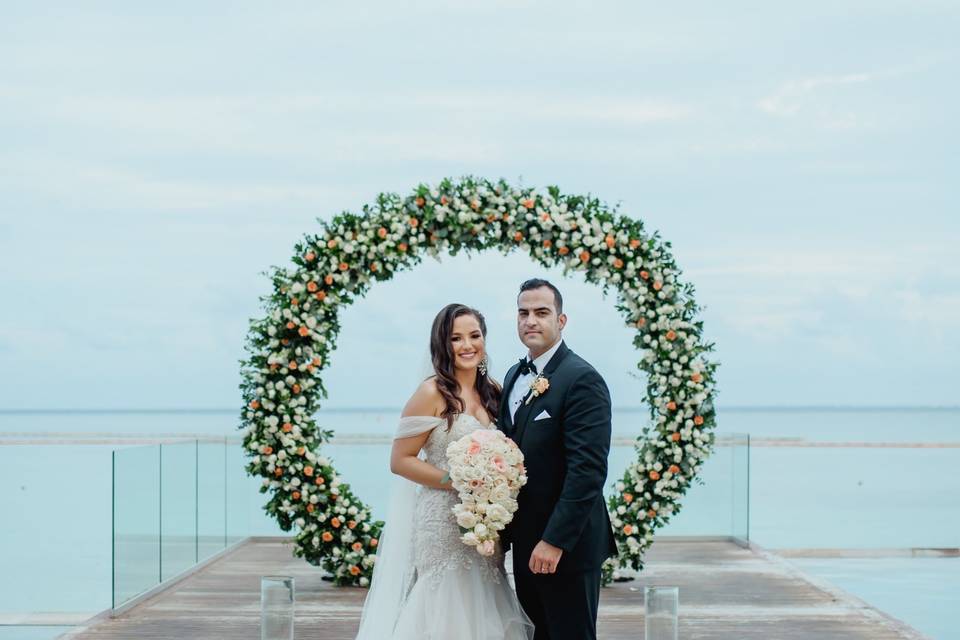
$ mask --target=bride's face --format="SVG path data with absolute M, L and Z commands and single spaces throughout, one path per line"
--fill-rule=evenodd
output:
M 455 359 L 454 364 L 457 369 L 475 369 L 483 359 L 485 354 L 485 348 L 484 339 L 478 319 L 470 313 L 454 319 L 451 337 L 452 348 Z

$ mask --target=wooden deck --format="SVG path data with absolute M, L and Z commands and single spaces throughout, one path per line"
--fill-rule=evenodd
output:
M 730 638 L 735 639 L 919 639 L 925 636 L 854 597 L 805 576 L 783 560 L 755 546 L 746 549 L 727 541 L 657 541 L 648 553 L 648 566 L 637 580 L 602 590 L 599 623 L 600 637 L 609 640 L 643 639 L 643 586 L 649 584 L 680 586 L 680 637 L 685 640 Z M 296 579 L 296 638 L 316 640 L 353 640 L 366 590 L 334 587 L 321 579 L 319 570 L 292 556 L 286 541 L 248 541 L 175 585 L 149 598 L 116 617 L 102 616 L 60 637 L 72 640 L 189 640 L 204 639 L 259 640 L 259 579 L 261 575 L 291 575 Z

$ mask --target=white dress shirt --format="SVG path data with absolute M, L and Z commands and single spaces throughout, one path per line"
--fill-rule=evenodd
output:
M 511 417 L 514 420 L 516 412 L 523 403 L 523 401 L 530 389 L 529 385 L 535 379 L 536 375 L 530 372 L 518 376 L 510 392 L 509 398 Z M 562 336 L 551 348 L 533 360 L 538 373 L 542 373 L 547 364 L 558 349 L 562 341 Z

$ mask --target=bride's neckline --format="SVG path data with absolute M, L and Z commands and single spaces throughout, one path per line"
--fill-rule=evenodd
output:
M 461 417 L 466 417 L 470 418 L 479 425 L 484 428 L 495 428 L 495 422 L 492 421 L 486 425 L 472 414 L 467 412 L 466 412 L 456 414 L 455 421 Z M 436 420 L 445 420 L 445 418 L 438 416 L 418 416 L 413 415 L 409 416 L 404 416 L 400 419 L 411 419 L 418 418 Z
M 490 428 L 494 426 L 494 422 L 492 421 L 486 425 L 482 422 L 472 414 L 468 412 L 458 413 L 458 417 L 465 416 L 471 418 L 478 424 L 485 428 Z

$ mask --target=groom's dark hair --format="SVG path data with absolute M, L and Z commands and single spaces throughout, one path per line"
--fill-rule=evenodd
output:
M 520 291 L 518 295 L 526 291 L 545 287 L 551 290 L 554 294 L 555 306 L 558 316 L 563 313 L 563 302 L 561 293 L 554 285 L 545 279 L 537 278 L 531 278 L 522 283 L 520 287 Z

